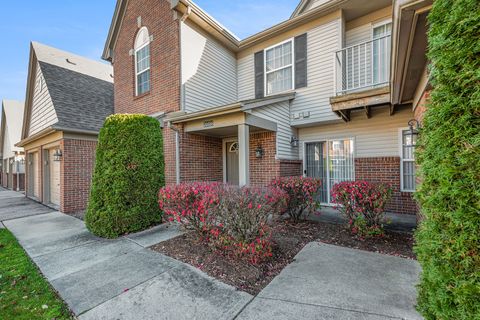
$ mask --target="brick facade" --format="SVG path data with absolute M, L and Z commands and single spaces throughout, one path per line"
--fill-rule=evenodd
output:
M 25 186 L 28 197 L 33 197 L 33 187 L 29 185 L 34 178 L 29 178 L 31 174 L 29 163 L 30 159 L 29 155 L 35 152 L 39 154 L 37 163 L 33 164 L 38 173 L 37 185 L 39 196 L 36 200 L 48 205 L 47 200 L 44 194 L 44 180 L 43 182 L 45 157 L 44 152 L 46 150 L 59 147 L 62 152 L 62 157 L 60 165 L 60 202 L 59 211 L 66 213 L 73 213 L 84 210 L 88 204 L 88 200 L 95 161 L 95 155 L 97 142 L 94 140 L 70 139 L 60 139 L 57 145 L 40 146 L 40 147 L 26 151 L 26 171 Z
M 91 183 L 95 162 L 96 141 L 84 140 L 63 139 L 60 145 L 63 155 L 60 170 L 60 211 L 67 213 L 71 213 L 84 210 L 88 203 Z
M 390 184 L 392 186 L 393 192 L 392 198 L 385 209 L 389 212 L 405 214 L 417 214 L 417 204 L 413 198 L 412 193 L 400 191 L 400 157 L 373 157 L 371 158 L 359 158 L 355 159 L 355 174 L 356 180 L 365 180 L 371 182 L 377 182 Z
M 161 112 L 180 111 L 180 49 L 179 20 L 174 18 L 174 14 L 170 7 L 170 1 L 164 0 L 137 0 L 129 1 L 119 31 L 113 56 L 113 65 L 115 77 L 114 88 L 114 103 L 115 113 L 140 113 L 149 115 Z M 134 56 L 129 54 L 134 45 L 134 41 L 139 29 L 137 18 L 141 17 L 141 26 L 147 27 L 150 35 L 154 38 L 150 44 L 150 91 L 140 96 L 135 96 L 135 73 Z M 164 137 L 165 173 L 166 183 L 175 183 L 175 133 L 166 127 L 163 131 Z

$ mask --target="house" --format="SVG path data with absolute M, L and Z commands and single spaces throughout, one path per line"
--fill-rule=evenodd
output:
M 320 198 L 323 204 L 330 205 L 330 189 L 336 182 L 358 179 L 392 184 L 394 194 L 386 210 L 398 213 L 415 214 L 418 209 L 411 193 L 415 190 L 415 166 L 409 124 L 425 95 L 425 53 L 420 47 L 421 39 L 416 36 L 425 37 L 425 19 L 415 10 L 429 5 L 427 1 L 412 1 L 371 0 L 302 0 L 288 20 L 241 40 L 190 0 L 118 0 L 102 57 L 112 63 L 115 76 L 115 113 L 142 113 L 159 118 L 163 123 L 166 180 L 168 184 L 197 180 L 218 181 L 241 185 L 263 186 L 277 176 L 305 175 L 322 179 Z
M 113 112 L 113 78 L 111 66 L 35 42 L 31 42 L 25 106 L 21 139 L 17 146 L 25 148 L 26 160 L 26 196 L 66 213 L 72 213 L 84 210 L 88 200 L 98 134 L 106 117 Z
M 24 103 L 19 101 L 9 100 L 3 100 L 2 102 L 0 132 L 0 152 L 1 166 L 1 185 L 6 188 L 18 191 L 24 190 L 25 185 L 24 152 L 23 148 L 14 146 L 20 139 L 24 107 Z

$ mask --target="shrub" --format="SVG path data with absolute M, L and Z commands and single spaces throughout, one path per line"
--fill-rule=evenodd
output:
M 279 212 L 283 212 L 286 201 L 286 196 L 281 190 L 273 189 L 240 188 L 216 183 L 208 183 L 197 182 L 162 188 L 159 192 L 159 204 L 170 221 L 177 221 L 187 228 L 195 231 L 199 238 L 205 241 L 214 248 L 235 257 L 246 257 L 250 262 L 254 263 L 271 256 L 271 247 L 269 223 Z
M 195 231 L 201 239 L 207 236 L 212 228 L 216 223 L 214 210 L 218 207 L 220 193 L 222 186 L 218 183 L 193 182 L 195 183 L 186 183 L 163 188 L 159 192 L 159 203 L 160 207 L 164 212 L 169 221 L 176 221 L 180 223 L 186 228 Z
M 125 233 L 138 231 L 146 228 L 161 221 L 161 213 L 157 204 L 157 191 L 164 183 L 163 141 L 159 123 L 156 119 L 143 115 L 130 115 L 116 114 L 107 118 L 99 135 L 91 192 L 85 219 L 87 227 L 92 233 L 104 237 L 113 238 Z
M 366 181 L 346 181 L 335 184 L 332 189 L 332 203 L 337 204 L 337 209 L 344 214 L 347 219 L 350 229 L 353 233 L 362 236 L 370 236 L 383 235 L 383 227 L 385 220 L 385 207 L 392 194 L 391 188 L 388 185 L 371 183 Z
M 305 177 L 281 177 L 273 180 L 270 184 L 271 187 L 277 188 L 285 192 L 287 196 L 287 206 L 286 211 L 292 219 L 296 222 L 303 218 L 305 218 L 309 215 L 317 210 L 319 206 L 319 203 L 316 199 L 316 194 L 321 185 L 321 181 L 317 179 Z
M 224 186 L 219 197 L 219 205 L 216 209 L 217 228 L 212 229 L 212 240 L 214 244 L 224 250 L 229 251 L 238 256 L 247 257 L 253 264 L 265 258 L 272 256 L 271 251 L 270 233 L 269 222 L 277 217 L 285 209 L 286 201 L 286 196 L 284 192 L 280 190 L 271 188 L 260 189 L 254 188 L 241 188 L 229 186 Z
M 435 0 L 429 18 L 429 29 L 428 40 L 432 90 L 428 107 L 424 117 L 419 137 L 417 157 L 421 183 L 416 194 L 424 219 L 420 224 L 416 234 L 416 253 L 423 270 L 419 287 L 418 309 L 426 319 L 480 319 L 480 130 L 480 48 L 479 44 L 480 30 L 480 8 L 478 0 Z

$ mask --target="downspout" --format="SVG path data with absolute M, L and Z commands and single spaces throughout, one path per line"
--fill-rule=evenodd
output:
M 179 130 L 173 126 L 172 127 L 172 123 L 169 121 L 167 127 L 175 132 L 175 156 L 176 180 L 176 184 L 179 184 L 180 182 L 180 155 L 179 136 Z

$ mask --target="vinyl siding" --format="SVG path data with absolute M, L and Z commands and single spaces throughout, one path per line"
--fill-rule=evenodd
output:
M 331 0 L 312 0 L 305 8 L 303 11 L 303 13 L 314 8 L 326 3 L 327 2 Z
M 293 134 L 294 136 L 294 129 L 291 128 L 289 119 L 290 111 L 290 106 L 288 101 L 274 104 L 252 110 L 253 115 L 264 118 L 277 123 L 276 143 L 277 147 L 277 159 L 298 159 L 298 148 L 291 148 L 290 141 Z
M 43 78 L 42 72 L 39 64 L 37 64 L 37 74 L 36 72 L 34 91 L 32 101 L 32 107 L 29 126 L 29 131 L 28 135 L 30 136 L 52 125 L 58 121 L 56 113 L 54 109 L 53 103 L 44 79 Z
M 241 100 L 255 99 L 255 84 L 254 61 L 254 53 L 247 56 L 239 59 L 237 63 L 238 77 L 238 98 L 241 102 Z
M 345 45 L 346 47 L 350 46 L 367 41 L 372 39 L 372 27 L 371 23 L 369 23 L 346 31 L 345 34 Z
M 314 122 L 329 121 L 339 119 L 332 111 L 329 100 L 334 94 L 334 53 L 341 47 L 341 37 L 342 23 L 341 19 L 337 19 L 308 31 L 307 36 L 307 87 L 296 90 L 297 94 L 291 105 L 291 111 L 292 115 L 300 113 L 310 112 L 310 116 L 306 118 L 292 119 L 292 125 L 300 125 Z
M 237 68 L 235 55 L 212 38 L 192 25 L 182 22 L 181 27 L 182 89 L 183 94 L 182 101 L 183 107 L 186 112 L 192 112 L 216 106 L 225 105 L 237 101 Z
M 4 131 L 3 144 L 2 157 L 3 159 L 7 159 L 14 156 L 15 155 L 13 149 L 12 151 L 12 146 L 10 142 L 9 129 L 8 125 L 5 121 L 4 127 L 5 125 Z M 3 128 L 0 128 L 0 132 L 1 130 Z M 0 114 L 1 116 L 1 112 Z
M 352 113 L 352 118 L 350 122 L 346 123 L 342 122 L 327 124 L 319 126 L 304 128 L 299 128 L 300 150 L 300 154 L 303 155 L 303 143 L 313 141 L 322 141 L 326 139 L 354 138 L 355 148 L 355 157 L 359 158 L 374 157 L 400 156 L 399 129 L 407 127 L 407 123 L 409 119 L 413 118 L 413 112 L 408 108 L 398 111 L 392 116 L 389 115 L 389 108 L 382 107 L 372 109 L 372 115 L 370 119 L 366 118 L 365 113 L 360 111 Z

